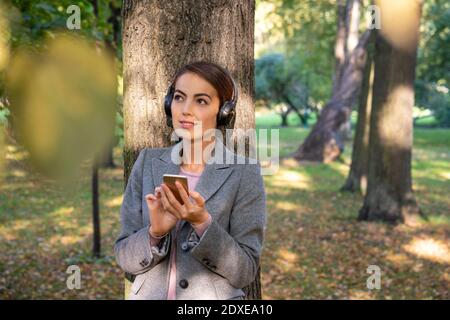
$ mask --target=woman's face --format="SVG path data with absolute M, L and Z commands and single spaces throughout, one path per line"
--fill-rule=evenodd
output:
M 175 83 L 175 89 L 171 107 L 173 125 L 174 129 L 177 129 L 176 133 L 184 139 L 192 140 L 201 138 L 206 130 L 216 128 L 216 118 L 218 113 L 220 101 L 217 91 L 208 81 L 196 74 L 191 72 L 187 72 L 180 76 Z

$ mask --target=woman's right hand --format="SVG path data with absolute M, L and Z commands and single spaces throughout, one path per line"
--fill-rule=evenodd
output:
M 144 197 L 146 197 L 147 205 L 149 209 L 149 216 L 151 223 L 150 231 L 152 236 L 160 236 L 164 235 L 170 231 L 177 223 L 178 219 L 174 216 L 168 211 L 164 209 L 161 198 L 161 194 L 160 187 L 155 188 L 155 194 L 148 194 Z

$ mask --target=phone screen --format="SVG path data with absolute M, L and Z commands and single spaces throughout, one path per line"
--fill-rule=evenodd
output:
M 171 190 L 175 197 L 180 203 L 180 204 L 184 204 L 184 202 L 181 196 L 175 183 L 175 181 L 179 181 L 186 191 L 187 194 L 189 194 L 188 189 L 188 181 L 186 176 L 178 175 L 174 175 L 164 174 L 163 177 L 163 181 Z

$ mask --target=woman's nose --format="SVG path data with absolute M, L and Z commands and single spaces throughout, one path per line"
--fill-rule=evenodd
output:
M 191 102 L 187 100 L 186 99 L 186 103 L 183 106 L 182 113 L 185 114 L 191 114 L 192 112 L 192 102 Z

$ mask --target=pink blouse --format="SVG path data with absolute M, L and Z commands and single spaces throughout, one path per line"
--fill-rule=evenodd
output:
M 176 300 L 176 249 L 177 237 L 181 220 L 176 223 L 176 230 L 175 237 L 173 237 L 172 242 L 170 254 L 170 259 L 169 263 L 170 267 L 169 274 L 169 285 L 167 297 L 167 300 Z M 189 190 L 194 190 L 201 175 L 201 173 L 193 173 L 185 171 L 180 167 L 180 175 L 184 175 L 187 176 L 188 182 L 188 186 Z M 192 226 L 197 234 L 200 238 L 211 223 L 211 216 L 209 215 L 207 220 L 203 223 L 198 225 Z M 150 235 L 150 241 L 152 246 L 156 245 L 160 242 L 161 238 L 156 238 Z

